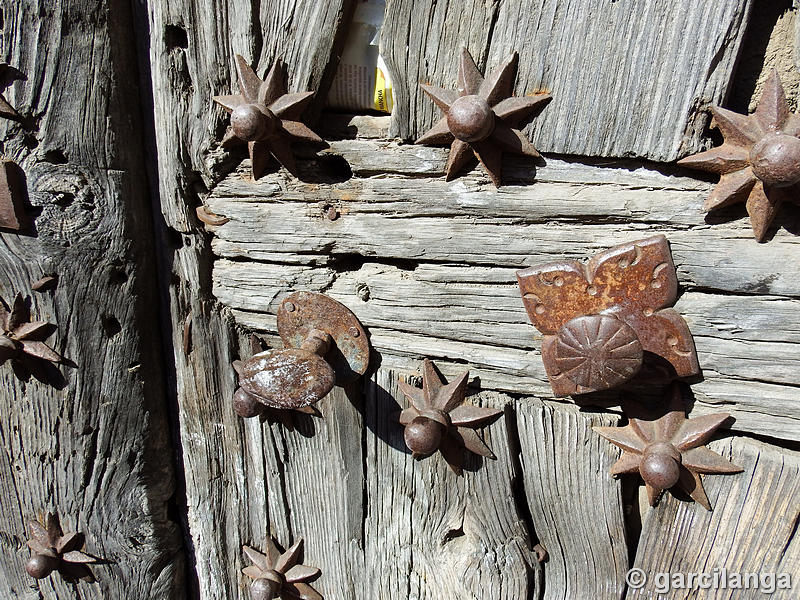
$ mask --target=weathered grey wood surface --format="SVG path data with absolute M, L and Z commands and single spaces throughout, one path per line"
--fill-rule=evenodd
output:
M 416 139 L 442 115 L 417 86 L 422 81 L 455 89 L 458 51 L 464 45 L 472 52 L 480 69 L 491 71 L 514 49 L 520 54 L 516 91 L 520 96 L 546 90 L 555 98 L 526 131 L 540 151 L 593 156 L 643 157 L 666 162 L 700 149 L 709 119 L 707 105 L 724 101 L 731 82 L 738 51 L 753 2 L 749 0 L 730 1 L 704 0 L 614 2 L 609 0 L 546 0 L 491 2 L 464 0 L 445 2 L 408 0 L 388 0 L 381 44 L 382 53 L 393 76 L 395 101 L 391 134 Z
M 486 460 L 475 457 L 465 464 L 464 476 L 456 476 L 439 454 L 416 462 L 405 446 L 402 429 L 397 422 L 397 413 L 408 405 L 397 385 L 398 375 L 381 367 L 367 385 L 364 408 L 366 493 L 365 500 L 365 524 L 366 588 L 357 594 L 356 598 L 416 598 L 428 600 L 443 598 L 486 598 L 513 599 L 537 597 L 542 588 L 541 573 L 526 527 L 516 508 L 512 482 L 519 474 L 512 455 L 513 441 L 505 420 L 501 419 L 482 430 L 483 437 L 498 459 Z M 490 391 L 467 397 L 468 403 L 512 410 L 514 402 L 508 397 Z
M 296 288 L 323 291 L 355 308 L 388 366 L 408 368 L 421 353 L 444 360 L 469 361 L 485 387 L 523 394 L 551 394 L 539 354 L 541 337 L 526 318 L 515 279 L 515 269 L 566 257 L 582 257 L 622 242 L 664 232 L 669 237 L 684 292 L 677 305 L 693 331 L 705 379 L 694 387 L 698 412 L 718 411 L 721 404 L 736 417 L 735 429 L 788 439 L 798 439 L 797 392 L 800 381 L 800 290 L 795 273 L 800 239 L 782 229 L 767 246 L 753 241 L 747 221 L 732 212 L 727 223 L 708 225 L 700 206 L 712 185 L 677 175 L 665 175 L 638 165 L 633 172 L 614 165 L 603 168 L 552 160 L 537 172 L 537 183 L 494 189 L 480 172 L 447 184 L 440 179 L 445 151 L 373 141 L 333 141 L 331 151 L 345 157 L 356 176 L 344 183 L 327 186 L 288 180 L 279 173 L 253 184 L 242 167 L 217 186 L 207 201 L 210 209 L 231 219 L 215 230 L 214 292 L 244 326 L 275 335 L 275 312 L 282 298 Z M 324 216 L 331 205 L 342 215 L 333 222 Z M 394 158 L 393 170 L 387 173 L 389 158 Z
M 284 545 L 304 536 L 307 563 L 322 567 L 323 575 L 314 585 L 329 598 L 559 597 L 560 587 L 589 592 L 587 555 L 573 526 L 570 498 L 577 498 L 597 515 L 586 488 L 616 503 L 621 485 L 607 477 L 599 460 L 614 453 L 588 434 L 588 425 L 615 417 L 583 415 L 575 406 L 502 396 L 497 391 L 547 395 L 535 330 L 527 322 L 512 278 L 515 268 L 562 256 L 576 257 L 661 230 L 670 235 L 685 291 L 679 307 L 697 329 L 701 353 L 718 353 L 704 383 L 696 386 L 698 414 L 721 402 L 737 414 L 737 428 L 785 438 L 795 437 L 797 307 L 800 291 L 792 265 L 798 250 L 797 238 L 782 229 L 768 247 L 756 245 L 740 212 L 729 212 L 730 222 L 710 227 L 699 209 L 710 185 L 681 175 L 654 172 L 634 163 L 579 165 L 550 159 L 530 187 L 530 165 L 508 161 L 507 176 L 513 185 L 495 192 L 479 171 L 446 185 L 441 179 L 445 156 L 442 150 L 402 146 L 384 139 L 388 121 L 361 117 L 358 128 L 374 141 L 342 140 L 320 159 L 301 161 L 305 184 L 276 173 L 253 185 L 245 163 L 223 180 L 242 155 L 227 156 L 216 146 L 227 118 L 210 104 L 210 96 L 234 90 L 232 54 L 243 53 L 262 74 L 279 50 L 289 64 L 292 89 L 320 89 L 333 71 L 342 22 L 353 3 L 280 2 L 200 4 L 182 0 L 154 0 L 139 16 L 149 37 L 158 160 L 158 192 L 163 219 L 162 264 L 168 295 L 183 470 L 197 596 L 204 599 L 247 598 L 241 544 L 260 545 L 267 529 Z M 324 418 L 302 417 L 294 430 L 237 417 L 229 404 L 237 382 L 230 361 L 249 355 L 249 330 L 259 330 L 275 346 L 274 311 L 284 294 L 301 288 L 324 291 L 350 305 L 369 328 L 381 367 L 359 385 L 336 391 L 320 403 Z M 482 402 L 505 406 L 507 418 L 488 427 L 485 437 L 499 457 L 456 479 L 437 456 L 417 464 L 405 452 L 392 414 L 404 402 L 395 383 L 415 372 L 423 355 L 439 359 L 448 377 L 469 364 Z M 456 49 L 465 36 L 482 64 L 509 49 L 485 35 L 509 6 L 474 2 L 474 12 L 437 2 L 431 15 L 418 5 L 413 12 L 390 12 L 387 32 L 401 17 L 430 30 L 430 38 L 410 37 L 412 55 L 438 35 Z M 695 69 L 702 80 L 679 90 L 721 99 L 749 5 L 739 2 L 714 5 L 728 15 L 712 44 L 692 44 L 675 69 Z M 582 526 L 607 552 L 593 590 L 601 597 L 618 597 L 628 549 L 620 543 L 619 503 L 603 513 L 609 536 Z M 694 114 L 699 103 L 684 109 L 678 128 L 685 144 L 668 137 L 648 157 L 666 156 L 696 144 L 705 119 Z M 201 203 L 232 220 L 217 230 L 199 225 L 193 211 Z M 537 539 L 555 540 L 552 567 L 536 563 L 530 545 Z M 653 141 L 638 123 L 618 139 L 645 147 Z M 765 367 L 767 350 L 790 358 L 783 368 Z M 552 481 L 552 465 L 557 459 L 567 472 L 563 481 Z M 563 446 L 561 436 L 585 440 L 580 449 Z M 774 307 L 779 323 L 765 322 L 763 306 Z M 571 464 L 562 453 L 591 457 Z M 333 222 L 325 217 L 333 206 L 341 215 Z M 714 52 L 720 62 L 707 74 Z M 551 492 L 560 498 L 545 507 Z M 736 340 L 753 339 L 752 349 Z
M 313 532 L 303 531 L 301 513 L 291 513 L 289 505 L 275 503 L 280 497 L 290 497 L 280 468 L 265 469 L 265 450 L 272 447 L 272 439 L 235 415 L 229 405 L 236 381 L 229 363 L 240 355 L 231 321 L 210 296 L 208 240 L 193 212 L 207 185 L 213 183 L 220 156 L 212 151 L 227 123 L 227 116 L 212 105 L 211 96 L 238 90 L 233 62 L 237 52 L 251 61 L 262 76 L 279 53 L 288 65 L 290 90 L 319 89 L 334 72 L 340 29 L 353 4 L 350 0 L 322 3 L 312 1 L 256 3 L 225 2 L 200 4 L 186 0 L 154 0 L 138 12 L 140 32 L 148 35 L 151 84 L 154 101 L 155 146 L 157 150 L 157 190 L 163 222 L 161 231 L 162 269 L 169 284 L 168 295 L 170 331 L 165 333 L 174 351 L 176 397 L 179 415 L 182 465 L 186 480 L 187 528 L 191 537 L 197 593 L 202 599 L 248 597 L 245 578 L 241 573 L 241 544 L 262 544 L 267 521 L 275 528 L 280 544 L 289 545 L 291 535 L 307 536 L 307 556 L 330 549 L 314 540 L 313 533 L 324 536 L 332 524 Z M 184 352 L 183 333 L 187 319 L 191 319 L 188 353 Z M 349 564 L 344 549 L 330 557 L 331 563 Z M 297 454 L 305 466 L 313 460 L 311 447 Z M 348 488 L 338 487 L 343 504 Z M 332 567 L 326 569 L 333 581 L 336 576 Z M 346 568 L 341 577 L 350 577 Z
M 534 398 L 525 398 L 516 402 L 515 413 L 519 443 L 520 466 L 524 479 L 525 493 L 536 533 L 548 554 L 545 570 L 544 600 L 591 598 L 612 600 L 620 598 L 625 588 L 625 575 L 628 568 L 628 551 L 620 483 L 602 475 L 610 454 L 616 454 L 590 427 L 595 426 L 612 426 L 618 423 L 617 416 L 579 412 L 578 407 L 541 401 Z
M 764 594 L 770 579 L 758 583 L 762 589 L 754 589 L 751 581 L 749 590 L 716 587 L 720 589 L 701 589 L 697 581 L 687 589 L 672 589 L 656 597 L 662 598 L 701 599 L 763 598 L 796 599 L 800 569 L 800 538 L 796 535 L 800 515 L 800 454 L 756 441 L 734 438 L 711 443 L 709 447 L 745 469 L 740 476 L 704 476 L 703 484 L 714 511 L 709 512 L 699 505 L 681 502 L 666 493 L 658 507 L 646 511 L 634 566 L 643 570 L 648 575 L 648 581 L 640 590 L 629 589 L 626 598 L 654 598 L 658 589 L 658 573 L 682 574 L 703 573 L 725 577 L 722 573 L 739 574 L 756 573 L 760 577 L 775 576 L 773 594 Z M 793 587 L 789 589 L 777 589 L 777 576 L 782 573 L 790 575 Z
M 0 367 L 0 581 L 0 598 L 55 599 L 145 598 L 169 600 L 183 597 L 184 561 L 178 528 L 168 513 L 175 489 L 170 435 L 166 421 L 152 247 L 152 222 L 146 190 L 138 93 L 135 84 L 136 57 L 130 34 L 132 23 L 127 1 L 57 3 L 26 0 L 2 6 L 2 57 L 28 77 L 4 93 L 33 126 L 27 131 L 8 121 L 0 121 L 3 151 L 25 169 L 36 235 L 0 234 L 0 296 L 9 303 L 19 290 L 30 300 L 34 316 L 56 325 L 50 343 L 75 364 L 58 368 L 64 378 L 59 389 L 32 379 L 27 384 L 17 379 L 9 362 Z M 66 584 L 57 574 L 38 583 L 26 574 L 28 520 L 43 519 L 48 511 L 58 511 L 64 530 L 84 532 L 87 552 L 107 562 L 93 567 L 96 583 Z M 55 291 L 33 292 L 30 285 L 45 274 L 59 276 Z

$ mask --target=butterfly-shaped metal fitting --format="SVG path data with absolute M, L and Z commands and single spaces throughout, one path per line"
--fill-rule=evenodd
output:
M 543 334 L 542 359 L 555 396 L 580 394 L 618 387 L 637 376 L 658 379 L 684 378 L 697 375 L 700 371 L 693 340 L 687 324 L 677 312 L 670 308 L 676 301 L 678 284 L 674 265 L 666 238 L 660 235 L 616 247 L 594 256 L 586 264 L 575 261 L 551 263 L 518 271 L 517 276 L 524 303 L 531 322 Z

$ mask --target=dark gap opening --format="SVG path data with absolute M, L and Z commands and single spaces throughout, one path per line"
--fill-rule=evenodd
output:
M 170 50 L 177 49 L 188 49 L 188 35 L 186 30 L 182 26 L 173 24 L 165 25 L 164 34 L 165 46 Z

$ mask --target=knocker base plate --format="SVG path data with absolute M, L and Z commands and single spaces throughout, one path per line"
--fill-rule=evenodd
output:
M 278 332 L 286 347 L 299 348 L 311 330 L 317 329 L 326 332 L 332 337 L 333 343 L 325 358 L 335 370 L 338 384 L 352 381 L 366 372 L 369 363 L 370 347 L 365 330 L 354 314 L 342 304 L 325 295 L 311 292 L 295 292 L 286 297 L 279 307 L 277 315 Z

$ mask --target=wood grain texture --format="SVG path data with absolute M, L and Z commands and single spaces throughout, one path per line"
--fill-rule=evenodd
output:
M 397 384 L 398 380 L 410 381 L 408 372 L 400 374 L 381 367 L 368 383 L 364 406 L 366 487 L 365 505 L 366 569 L 364 598 L 415 598 L 429 600 L 444 598 L 513 599 L 537 597 L 542 587 L 542 573 L 531 547 L 527 531 L 515 504 L 512 480 L 517 476 L 512 458 L 507 423 L 503 418 L 482 429 L 480 434 L 497 456 L 497 460 L 483 459 L 474 455 L 466 462 L 463 476 L 455 476 L 439 453 L 419 461 L 414 460 L 404 444 L 402 427 L 397 423 L 397 415 L 408 403 Z M 467 396 L 467 403 L 512 411 L 514 402 L 508 397 L 491 391 Z
M 612 450 L 592 431 L 591 426 L 614 426 L 620 420 L 614 415 L 582 412 L 574 406 L 542 401 L 534 398 L 525 398 L 516 402 L 516 423 L 520 445 L 520 460 L 527 500 L 536 534 L 548 553 L 548 560 L 544 565 L 545 581 L 543 600 L 590 598 L 613 600 L 620 598 L 625 588 L 625 575 L 628 569 L 628 553 L 620 483 L 602 475 Z
M 26 0 L 2 7 L 2 57 L 26 75 L 5 94 L 27 119 L 28 131 L 5 120 L 0 125 L 4 153 L 24 167 L 36 235 L 0 235 L 0 296 L 9 303 L 18 290 L 30 301 L 33 315 L 56 326 L 48 342 L 74 364 L 58 367 L 63 379 L 56 387 L 32 379 L 26 384 L 14 376 L 10 362 L 0 367 L 0 566 L 0 597 L 31 600 L 137 598 L 170 599 L 183 598 L 184 561 L 178 529 L 167 512 L 175 490 L 157 321 L 152 221 L 146 190 L 138 93 L 135 83 L 136 57 L 130 34 L 132 23 L 128 3 L 120 1 L 55 3 Z M 29 557 L 27 521 L 44 518 L 48 511 L 58 511 L 64 530 L 84 532 L 87 552 L 106 562 L 92 567 L 97 582 L 68 585 L 56 574 L 37 583 L 23 571 Z M 46 274 L 59 276 L 53 291 L 32 292 L 31 284 Z
M 520 55 L 516 92 L 519 96 L 548 90 L 555 99 L 525 132 L 540 151 L 590 156 L 639 157 L 668 162 L 702 148 L 708 119 L 707 105 L 725 100 L 752 4 L 751 0 L 682 2 L 663 1 L 610 2 L 606 0 L 519 0 L 507 2 L 388 0 L 381 49 L 395 83 L 392 135 L 415 139 L 433 124 L 441 114 L 418 88 L 420 81 L 455 89 L 458 50 L 466 45 L 482 71 L 492 71 L 514 50 Z
M 777 590 L 769 596 L 759 589 L 748 589 L 700 589 L 697 585 L 665 592 L 659 598 L 747 600 L 766 597 L 790 600 L 797 597 L 798 587 L 797 574 L 800 570 L 800 540 L 797 536 L 797 526 L 800 515 L 797 499 L 800 492 L 800 453 L 737 437 L 713 442 L 709 447 L 744 468 L 743 473 L 727 476 L 704 476 L 703 484 L 713 508 L 711 513 L 695 503 L 682 502 L 666 493 L 657 507 L 648 510 L 644 519 L 634 566 L 643 570 L 649 577 L 648 583 L 639 590 L 629 589 L 626 598 L 653 598 L 658 584 L 656 573 L 708 573 L 713 577 L 716 572 L 769 574 L 789 573 L 794 588 Z
M 794 266 L 800 243 L 789 231 L 779 231 L 768 246 L 753 242 L 745 219 L 708 226 L 700 208 L 709 183 L 626 165 L 599 167 L 552 160 L 537 173 L 537 183 L 493 190 L 480 173 L 450 185 L 433 178 L 443 167 L 443 151 L 374 141 L 333 141 L 331 152 L 346 157 L 356 177 L 330 187 L 285 180 L 280 174 L 254 184 L 239 170 L 218 185 L 206 203 L 231 221 L 215 229 L 214 295 L 233 310 L 238 323 L 274 335 L 277 304 L 293 289 L 321 290 L 349 304 L 369 328 L 373 345 L 383 353 L 386 364 L 405 369 L 419 353 L 445 360 L 471 362 L 486 388 L 549 397 L 550 390 L 539 354 L 541 337 L 525 316 L 515 278 L 515 268 L 567 258 L 581 258 L 619 243 L 663 232 L 668 236 L 684 291 L 676 307 L 693 331 L 705 380 L 693 387 L 699 412 L 714 412 L 722 405 L 737 416 L 736 429 L 797 440 L 797 403 L 800 296 Z M 342 215 L 332 222 L 324 216 L 332 205 Z M 393 172 L 376 175 L 391 158 L 395 159 Z
M 290 90 L 321 90 L 314 104 L 324 96 L 325 81 L 335 73 L 339 35 L 354 2 L 198 2 L 186 0 L 155 0 L 138 12 L 140 32 L 149 40 L 144 49 L 149 55 L 157 161 L 153 174 L 163 222 L 159 232 L 164 301 L 169 308 L 170 331 L 165 333 L 173 350 L 182 464 L 186 482 L 186 526 L 190 537 L 197 596 L 204 599 L 250 598 L 241 544 L 260 546 L 269 527 L 279 543 L 288 546 L 298 537 L 306 538 L 306 563 L 322 567 L 325 576 L 315 585 L 329 597 L 352 598 L 355 578 L 362 557 L 360 536 L 362 484 L 354 468 L 360 469 L 361 434 L 353 425 L 355 409 L 337 394 L 324 401 L 336 405 L 337 415 L 329 421 L 313 419 L 313 438 L 238 418 L 230 404 L 236 383 L 231 361 L 249 354 L 248 336 L 237 331 L 227 311 L 211 297 L 209 238 L 194 213 L 201 197 L 232 160 L 217 146 L 227 124 L 227 115 L 212 105 L 211 96 L 237 90 L 233 57 L 237 52 L 253 62 L 260 76 L 279 54 L 288 65 Z M 191 314 L 191 343 L 184 354 L 183 331 L 187 317 Z

